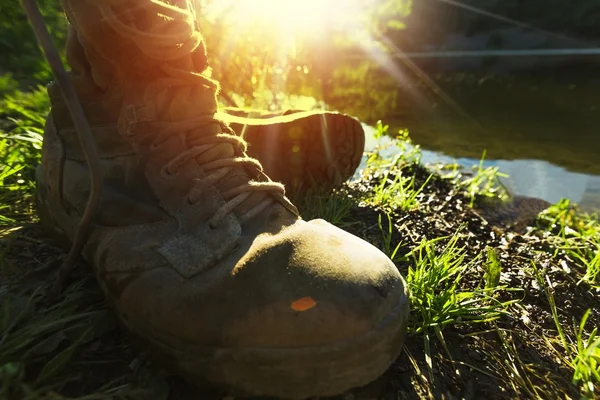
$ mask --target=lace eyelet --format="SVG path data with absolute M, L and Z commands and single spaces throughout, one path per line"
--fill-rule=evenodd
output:
M 176 178 L 179 174 L 179 172 L 177 172 L 173 173 L 168 170 L 168 165 L 166 164 L 161 168 L 160 173 L 161 177 L 162 177 L 165 179 L 172 179 Z

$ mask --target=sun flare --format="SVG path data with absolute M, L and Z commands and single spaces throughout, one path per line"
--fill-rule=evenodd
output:
M 236 24 L 241 28 L 258 27 L 276 34 L 292 34 L 298 36 L 311 36 L 318 35 L 330 30 L 352 30 L 358 25 L 365 8 L 372 0 L 232 0 L 213 0 L 208 2 L 206 10 L 210 14 L 217 18 L 224 18 Z

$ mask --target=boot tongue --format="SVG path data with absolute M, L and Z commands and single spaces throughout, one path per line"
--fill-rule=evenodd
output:
M 178 122 L 197 118 L 203 116 L 213 116 L 217 111 L 216 87 L 209 87 L 207 83 L 203 84 L 200 80 L 201 75 L 190 71 L 181 70 L 182 77 L 175 78 L 167 77 L 153 77 L 142 84 L 145 104 L 151 104 L 154 109 L 152 113 L 155 118 L 161 121 L 170 122 Z

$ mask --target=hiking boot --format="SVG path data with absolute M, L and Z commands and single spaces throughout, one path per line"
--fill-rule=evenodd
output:
M 364 149 L 365 135 L 362 126 L 358 120 L 347 115 L 333 112 L 289 110 L 276 113 L 271 113 L 259 110 L 249 111 L 232 108 L 225 108 L 222 117 L 237 134 L 241 135 L 248 143 L 248 155 L 259 160 L 268 176 L 272 179 L 284 184 L 288 193 L 315 187 L 330 189 L 338 186 L 350 178 L 359 166 Z
M 100 157 L 103 180 L 101 199 L 81 255 L 93 267 L 99 283 L 123 327 L 159 365 L 195 384 L 206 382 L 227 388 L 234 393 L 294 398 L 335 395 L 379 377 L 398 356 L 403 342 L 409 313 L 407 286 L 393 263 L 374 246 L 322 220 L 303 221 L 285 195 L 284 187 L 265 176 L 259 163 L 246 155 L 244 141 L 217 117 L 216 83 L 202 74 L 208 66 L 202 39 L 195 25 L 190 3 L 182 0 L 173 5 L 152 1 L 64 1 L 71 24 L 67 51 L 73 82 L 92 129 Z M 44 224 L 72 243 L 90 193 L 90 173 L 70 115 L 56 86 L 49 87 L 52 109 L 46 123 L 41 164 L 37 171 L 38 212 Z

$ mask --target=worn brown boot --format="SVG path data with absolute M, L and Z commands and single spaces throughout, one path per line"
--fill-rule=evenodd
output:
M 333 112 L 289 110 L 274 113 L 261 110 L 245 110 L 233 108 L 225 108 L 222 117 L 237 134 L 241 135 L 248 143 L 247 155 L 259 160 L 268 176 L 272 179 L 284 184 L 287 192 L 291 193 L 314 187 L 329 189 L 336 187 L 351 177 L 359 166 L 364 149 L 365 139 L 364 131 L 359 121 L 345 114 Z
M 203 75 L 207 61 L 188 1 L 179 0 L 172 5 L 153 0 L 68 0 L 64 6 L 72 25 L 69 41 L 69 62 L 73 69 L 73 81 L 92 129 L 100 156 L 104 182 L 101 200 L 82 255 L 94 268 L 100 284 L 125 329 L 140 343 L 157 363 L 195 383 L 207 381 L 244 394 L 297 398 L 333 395 L 376 379 L 400 353 L 409 313 L 407 286 L 392 262 L 375 247 L 321 220 L 303 221 L 284 194 L 283 186 L 266 178 L 259 163 L 246 155 L 244 141 L 216 118 L 216 83 Z M 39 211 L 42 222 L 72 242 L 90 193 L 90 173 L 69 113 L 56 87 L 49 87 L 52 107 L 45 129 L 42 163 L 37 172 Z

